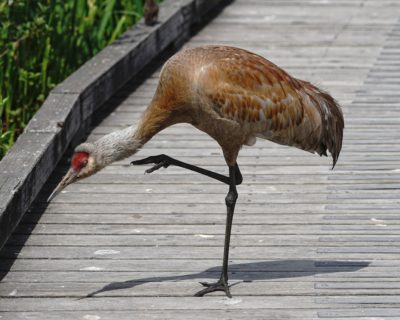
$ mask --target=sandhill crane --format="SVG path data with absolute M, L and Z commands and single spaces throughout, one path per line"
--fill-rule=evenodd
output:
M 322 156 L 331 153 L 334 167 L 341 150 L 344 121 L 340 106 L 330 95 L 307 82 L 294 78 L 274 64 L 260 56 L 242 49 L 223 46 L 205 46 L 183 50 L 176 54 L 167 61 L 161 70 L 159 82 L 153 99 L 143 114 L 138 125 L 106 135 L 93 143 L 84 143 L 77 146 L 71 160 L 71 167 L 49 198 L 49 201 L 66 186 L 78 180 L 92 175 L 111 163 L 134 154 L 157 133 L 173 124 L 188 123 L 206 133 L 218 142 L 222 149 L 225 160 L 229 168 L 229 177 L 185 163 L 164 155 L 154 156 L 131 162 L 135 165 L 153 164 L 148 173 L 172 165 L 179 166 L 205 175 L 229 185 L 229 190 L 225 200 L 227 209 L 227 216 L 222 270 L 220 278 L 216 283 L 201 283 L 206 287 L 194 295 L 201 296 L 210 292 L 220 290 L 231 296 L 228 284 L 228 260 L 231 229 L 234 210 L 238 194 L 236 188 L 242 181 L 242 176 L 237 163 L 237 157 L 242 145 L 254 145 L 257 136 L 281 144 L 296 147 Z
M 145 21 L 145 24 L 151 26 L 155 24 L 157 22 L 159 10 L 159 6 L 157 4 L 155 0 L 145 0 L 144 8 L 143 9 L 143 13 Z

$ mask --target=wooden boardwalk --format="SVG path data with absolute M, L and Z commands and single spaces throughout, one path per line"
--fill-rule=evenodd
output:
M 114 164 L 92 177 L 69 188 L 47 206 L 44 200 L 67 168 L 67 155 L 0 255 L 0 320 L 36 319 L 255 319 L 400 319 L 400 2 L 393 0 L 284 0 L 236 0 L 191 39 L 186 46 L 220 43 L 243 47 L 261 54 L 289 71 L 292 75 L 314 82 L 331 92 L 343 105 L 346 123 L 343 151 L 334 171 L 329 170 L 332 160 L 263 141 L 242 150 L 239 160 L 244 178 L 234 219 L 230 265 L 233 299 L 228 299 L 217 293 L 201 298 L 191 297 L 200 288 L 198 282 L 218 277 L 223 249 L 226 186 L 175 167 L 143 176 L 144 167 L 129 167 L 129 160 Z M 177 125 L 154 137 L 135 158 L 164 153 L 184 161 L 222 172 L 227 172 L 221 152 L 215 141 L 188 125 Z M 161 61 L 138 80 L 130 83 L 111 99 L 89 137 L 89 141 L 136 122 L 151 98 L 156 86 Z

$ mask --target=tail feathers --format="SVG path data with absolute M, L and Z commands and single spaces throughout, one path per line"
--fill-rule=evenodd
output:
M 340 105 L 327 93 L 318 89 L 317 101 L 319 102 L 319 109 L 321 117 L 322 123 L 322 131 L 320 143 L 319 155 L 327 155 L 326 152 L 328 149 L 333 159 L 333 164 L 332 169 L 334 168 L 337 162 L 342 146 L 343 133 L 344 125 L 344 120 Z

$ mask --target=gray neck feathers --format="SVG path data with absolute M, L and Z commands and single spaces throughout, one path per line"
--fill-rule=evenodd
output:
M 135 127 L 131 126 L 128 128 L 105 135 L 94 143 L 95 156 L 98 163 L 101 167 L 104 167 L 111 163 L 115 161 L 121 160 L 136 153 L 139 149 L 143 146 L 144 142 L 136 136 L 135 131 L 136 133 Z

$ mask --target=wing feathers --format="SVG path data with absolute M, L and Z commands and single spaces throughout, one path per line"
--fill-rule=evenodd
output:
M 328 149 L 333 159 L 333 167 L 336 163 L 341 149 L 344 124 L 343 116 L 339 105 L 330 95 L 307 82 L 293 78 L 284 71 L 264 58 L 237 48 L 234 53 L 216 56 L 213 62 L 207 65 L 207 70 L 202 73 L 197 82 L 198 88 L 202 95 L 208 98 L 216 112 L 222 117 L 237 121 L 248 134 L 262 137 L 281 144 L 294 146 L 307 151 L 316 152 L 321 155 L 325 155 Z

